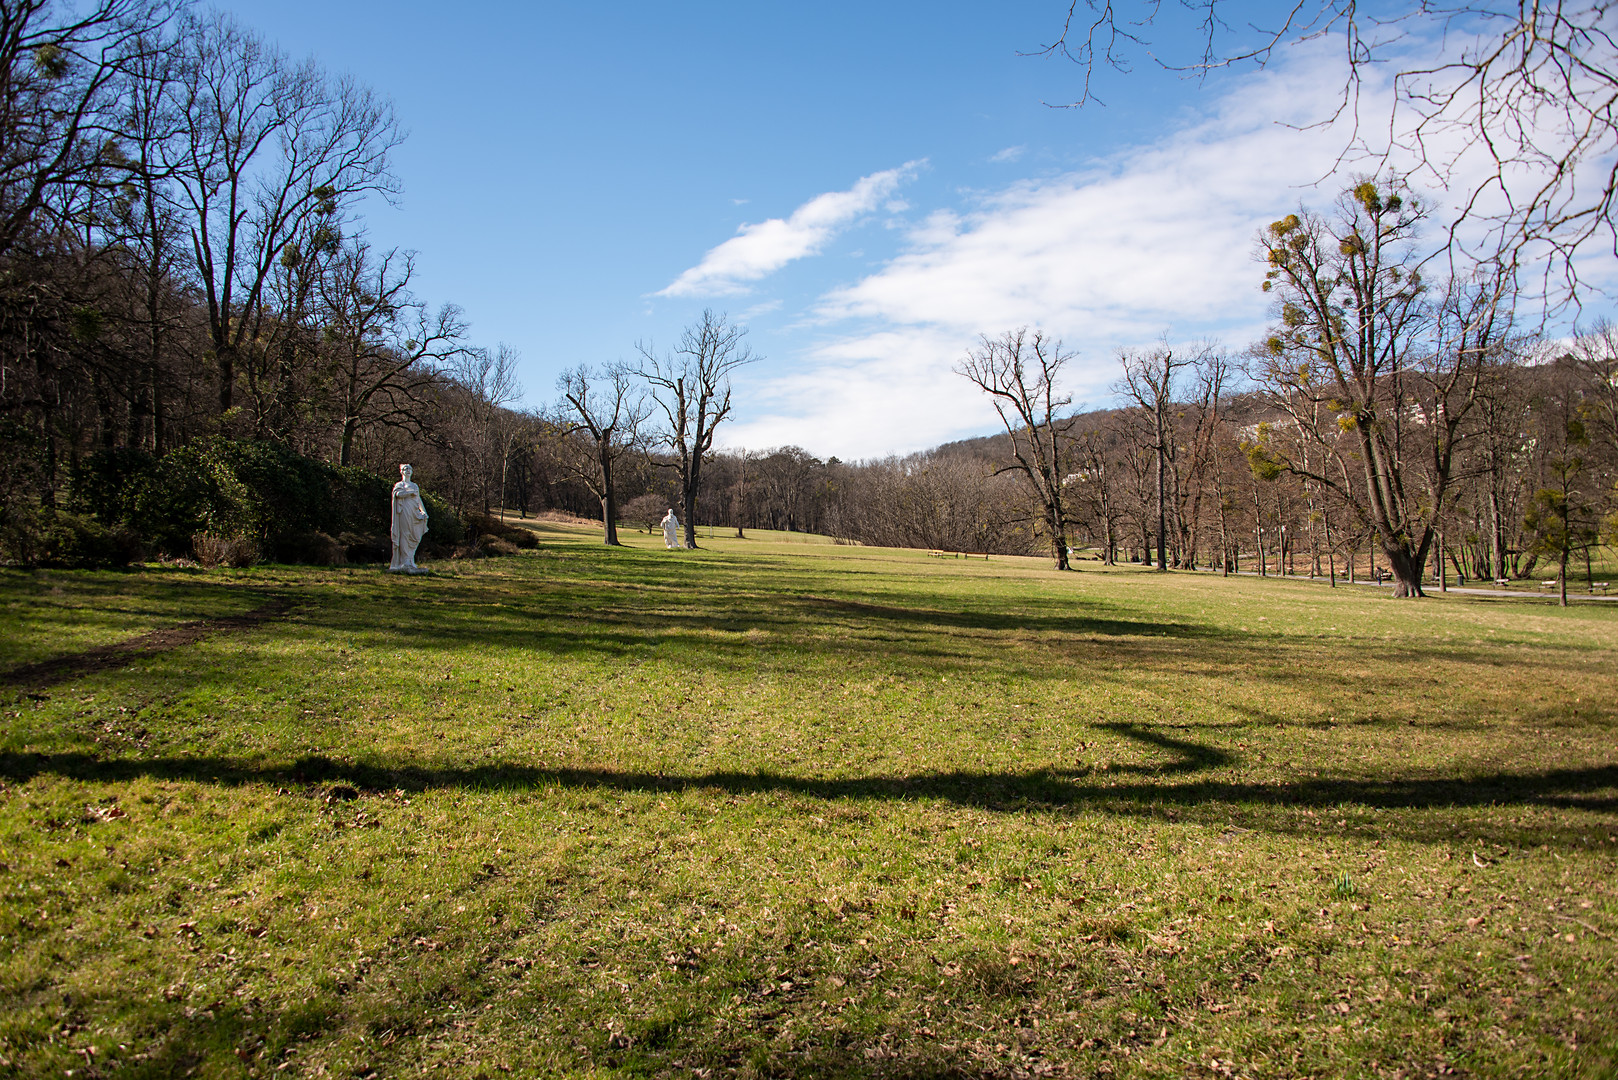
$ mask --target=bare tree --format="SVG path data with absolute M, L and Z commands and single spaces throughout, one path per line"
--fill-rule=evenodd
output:
M 1074 437 L 1076 470 L 1064 481 L 1069 487 L 1075 486 L 1077 505 L 1085 511 L 1080 520 L 1087 518 L 1092 537 L 1101 544 L 1103 564 L 1115 565 L 1119 526 L 1123 516 L 1114 470 L 1113 443 L 1117 425 L 1106 421 L 1090 420 L 1078 429 Z
M 1578 336 L 1571 354 L 1573 364 L 1583 373 L 1587 400 L 1594 425 L 1593 438 L 1604 445 L 1605 453 L 1618 467 L 1618 325 L 1606 320 L 1600 320 L 1587 331 Z
M 492 350 L 482 348 L 462 350 L 452 360 L 449 370 L 454 381 L 464 393 L 462 427 L 458 437 L 467 470 L 472 472 L 485 515 L 496 507 L 490 493 L 498 481 L 501 503 L 505 495 L 507 463 L 512 445 L 521 432 L 519 418 L 506 408 L 521 397 L 522 389 L 516 379 L 517 352 L 501 342 Z
M 993 339 L 985 336 L 954 370 L 989 395 L 1011 441 L 1014 463 L 1002 471 L 1018 471 L 1040 506 L 1056 569 L 1071 569 L 1068 553 L 1068 519 L 1064 499 L 1064 484 L 1069 474 L 1066 440 L 1071 418 L 1064 415 L 1073 399 L 1056 389 L 1062 369 L 1074 355 L 1063 350 L 1060 341 L 1049 339 L 1041 331 L 1022 328 Z
M 1183 546 L 1188 553 L 1186 565 L 1194 567 L 1203 516 L 1203 503 L 1212 485 L 1214 502 L 1220 507 L 1220 519 L 1223 523 L 1222 493 L 1220 489 L 1218 447 L 1225 434 L 1222 418 L 1222 396 L 1230 368 L 1230 360 L 1222 349 L 1211 343 L 1199 349 L 1195 359 L 1194 397 L 1190 403 L 1193 422 L 1189 446 L 1190 454 L 1187 500 L 1190 506 L 1181 518 L 1191 523 Z M 1225 531 L 1221 523 L 1221 564 L 1225 558 Z
M 1176 373 L 1192 363 L 1191 357 L 1180 355 L 1166 344 L 1151 350 L 1126 350 L 1118 357 L 1125 373 L 1116 390 L 1131 398 L 1147 417 L 1150 431 L 1146 446 L 1154 453 L 1156 474 L 1156 500 L 1155 504 L 1157 569 L 1161 572 L 1168 570 L 1166 537 L 1168 496 L 1167 474 L 1177 450 L 1176 434 L 1170 416 L 1174 403 Z
M 176 87 L 178 109 L 189 122 L 165 163 L 173 199 L 186 217 L 218 370 L 220 412 L 233 406 L 237 359 L 262 330 L 266 284 L 285 248 L 313 218 L 331 215 L 363 193 L 395 191 L 387 156 L 402 138 L 390 105 L 348 78 L 332 79 L 311 61 L 298 65 L 223 14 L 194 22 L 182 36 L 181 79 Z
M 1556 560 L 1560 605 L 1567 606 L 1568 565 L 1572 555 L 1582 551 L 1586 553 L 1599 540 L 1599 512 L 1592 488 L 1592 441 L 1589 433 L 1591 412 L 1581 382 L 1572 377 L 1577 367 L 1556 364 L 1536 401 L 1535 439 L 1540 472 L 1538 489 L 1523 519 L 1535 552 Z
M 587 486 L 600 501 L 603 518 L 603 543 L 609 546 L 619 546 L 616 526 L 618 515 L 617 495 L 614 471 L 619 459 L 640 447 L 642 427 L 651 415 L 651 406 L 634 382 L 635 372 L 625 364 L 615 363 L 597 371 L 584 364 L 563 373 L 557 381 L 562 397 L 561 418 L 557 434 L 564 446 L 562 460 L 568 472 Z
M 172 373 L 174 355 L 185 352 L 177 343 L 191 335 L 190 302 L 175 286 L 183 281 L 186 262 L 183 225 L 166 195 L 162 163 L 166 146 L 182 131 L 186 122 L 175 106 L 173 87 L 178 71 L 173 44 L 165 35 L 173 21 L 142 36 L 143 48 L 131 51 L 125 62 L 126 87 L 115 135 L 128 159 L 127 178 L 112 200 L 112 213 L 104 215 L 107 245 L 127 253 L 132 316 L 140 323 L 139 387 L 133 395 L 134 443 L 159 454 L 168 448 L 170 400 L 181 394 Z
M 1270 265 L 1264 287 L 1278 295 L 1280 321 L 1261 356 L 1259 373 L 1273 403 L 1287 413 L 1289 428 L 1319 452 L 1293 455 L 1258 441 L 1248 447 L 1256 470 L 1291 473 L 1339 495 L 1377 539 L 1394 573 L 1396 597 L 1422 596 L 1422 571 L 1449 488 L 1458 447 L 1469 433 L 1466 422 L 1479 398 L 1485 372 L 1509 325 L 1506 271 L 1472 283 L 1454 282 L 1435 303 L 1414 263 L 1408 242 L 1422 215 L 1404 196 L 1366 181 L 1343 198 L 1332 223 L 1313 215 L 1292 215 L 1271 225 L 1261 238 L 1259 253 Z M 1350 462 L 1361 479 L 1349 484 Z
M 686 328 L 674 352 L 659 356 L 650 345 L 636 345 L 643 361 L 636 374 L 649 384 L 655 405 L 666 423 L 659 439 L 675 458 L 668 466 L 676 471 L 684 517 L 686 547 L 696 548 L 695 516 L 703 466 L 711 452 L 716 428 L 732 411 L 730 376 L 738 369 L 759 359 L 744 342 L 745 328 L 731 324 L 725 316 L 706 309 L 694 326 Z
M 460 308 L 447 303 L 432 313 L 408 291 L 414 271 L 414 254 L 394 250 L 375 256 L 365 242 L 355 240 L 345 246 L 321 281 L 321 316 L 333 380 L 332 397 L 339 421 L 339 464 L 350 465 L 355 437 L 367 426 L 375 424 L 413 428 L 420 424 L 422 399 L 436 386 L 443 367 L 464 355 L 466 327 Z
M 0 0 L 0 256 L 7 253 L 37 226 L 62 188 L 122 182 L 129 164 L 110 137 L 115 135 L 121 96 L 129 90 L 132 75 L 153 64 L 171 44 L 163 35 L 178 5 L 167 0 L 100 0 L 78 4 L 60 0 Z M 106 174 L 110 165 L 123 174 L 109 180 Z

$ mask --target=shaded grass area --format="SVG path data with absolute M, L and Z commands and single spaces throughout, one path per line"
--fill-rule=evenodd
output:
M 402 580 L 365 569 L 260 569 L 225 575 L 48 573 L 0 577 L 0 626 L 15 664 L 48 662 L 181 622 L 236 617 L 283 596 L 284 616 L 0 698 L 0 1075 L 202 1076 L 379 1074 L 1008 1076 L 1609 1075 L 1618 1064 L 1618 901 L 1611 884 L 1618 857 L 1618 611 L 1443 598 L 1414 604 L 1285 582 L 1093 569 L 1059 576 L 1032 560 L 929 560 L 924 553 L 708 539 L 700 552 L 667 552 L 643 534 L 611 553 L 587 530 L 545 524 L 542 551 Z
M 208 574 L 196 569 L 170 569 L 158 574 L 132 574 L 114 571 L 55 573 L 0 568 L 0 657 L 0 673 L 32 663 L 127 641 L 131 637 L 160 631 L 188 621 L 237 616 L 263 604 L 267 598 L 246 575 Z

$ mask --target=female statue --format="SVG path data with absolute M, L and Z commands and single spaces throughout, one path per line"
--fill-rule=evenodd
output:
M 675 549 L 683 547 L 679 534 L 680 523 L 671 507 L 660 523 L 664 532 L 666 548 Z
M 412 482 L 412 465 L 400 464 L 401 479 L 392 489 L 391 535 L 392 555 L 391 571 L 411 573 L 422 572 L 415 562 L 415 551 L 427 530 L 428 516 L 421 498 L 419 487 Z

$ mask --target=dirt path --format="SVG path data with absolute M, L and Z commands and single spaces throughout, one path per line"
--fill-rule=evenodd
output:
M 246 631 L 286 616 L 292 608 L 292 601 L 285 597 L 275 597 L 253 610 L 241 615 L 195 621 L 141 635 L 115 644 L 17 667 L 0 674 L 0 686 L 36 689 L 54 685 L 71 678 L 114 669 L 127 665 L 139 656 L 165 652 L 193 643 L 215 634 Z

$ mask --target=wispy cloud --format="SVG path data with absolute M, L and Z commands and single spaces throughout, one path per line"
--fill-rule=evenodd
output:
M 924 161 L 915 161 L 862 178 L 849 190 L 821 194 L 799 206 L 790 216 L 740 226 L 738 235 L 708 251 L 699 264 L 689 269 L 656 295 L 673 297 L 731 295 L 747 291 L 747 283 L 764 278 L 794 260 L 819 253 L 834 236 L 878 208 L 923 165 Z
M 1005 148 L 990 156 L 988 160 L 995 163 L 1015 162 L 1023 156 L 1027 147 L 1023 145 L 1018 145 Z
M 1330 85 L 1323 86 L 1318 67 L 1299 65 L 1254 75 L 1215 103 L 1203 120 L 1152 143 L 1059 177 L 1015 183 L 960 208 L 935 210 L 909 227 L 906 250 L 874 273 L 821 297 L 814 314 L 834 336 L 808 351 L 792 372 L 758 388 L 763 415 L 732 433 L 747 446 L 797 442 L 813 450 L 851 458 L 918 449 L 993 429 L 998 422 L 988 404 L 951 370 L 981 333 L 995 334 L 1022 325 L 1040 326 L 1080 353 L 1068 386 L 1080 401 L 1098 404 L 1108 399 L 1119 347 L 1150 344 L 1166 332 L 1179 341 L 1215 335 L 1240 348 L 1260 333 L 1268 315 L 1252 253 L 1257 231 L 1304 201 L 1324 206 L 1338 189 L 1332 182 L 1316 185 L 1340 148 L 1341 133 L 1284 126 L 1275 120 L 1311 120 L 1330 109 Z M 1276 118 L 1276 101 L 1289 102 L 1289 115 Z
M 764 315 L 780 310 L 784 303 L 777 297 L 751 306 L 741 312 L 737 316 L 737 321 L 743 324 Z
M 789 372 L 757 387 L 754 417 L 732 433 L 745 446 L 793 444 L 849 459 L 917 450 L 998 428 L 990 404 L 951 370 L 979 338 L 1025 325 L 1041 327 L 1078 353 L 1067 384 L 1078 402 L 1096 405 L 1110 401 L 1119 348 L 1149 345 L 1165 334 L 1178 343 L 1214 337 L 1239 350 L 1261 335 L 1271 315 L 1253 252 L 1259 231 L 1301 204 L 1323 211 L 1353 179 L 1379 164 L 1371 156 L 1344 159 L 1345 127 L 1313 126 L 1338 104 L 1337 42 L 1322 41 L 1208 99 L 1202 117 L 1176 131 L 1065 175 L 1022 181 L 915 218 L 906 227 L 904 250 L 870 275 L 822 295 L 811 314 L 824 339 L 800 354 Z M 1428 151 L 1458 163 L 1451 193 L 1436 190 L 1430 172 L 1412 178 L 1435 213 L 1426 239 L 1434 249 L 1444 242 L 1445 202 L 1468 190 L 1468 163 L 1458 149 L 1432 144 Z M 1386 115 L 1388 87 L 1365 83 L 1360 86 L 1362 115 Z M 1591 276 L 1618 284 L 1610 251 L 1591 254 Z M 1417 162 L 1397 159 L 1386 164 L 1412 171 Z

